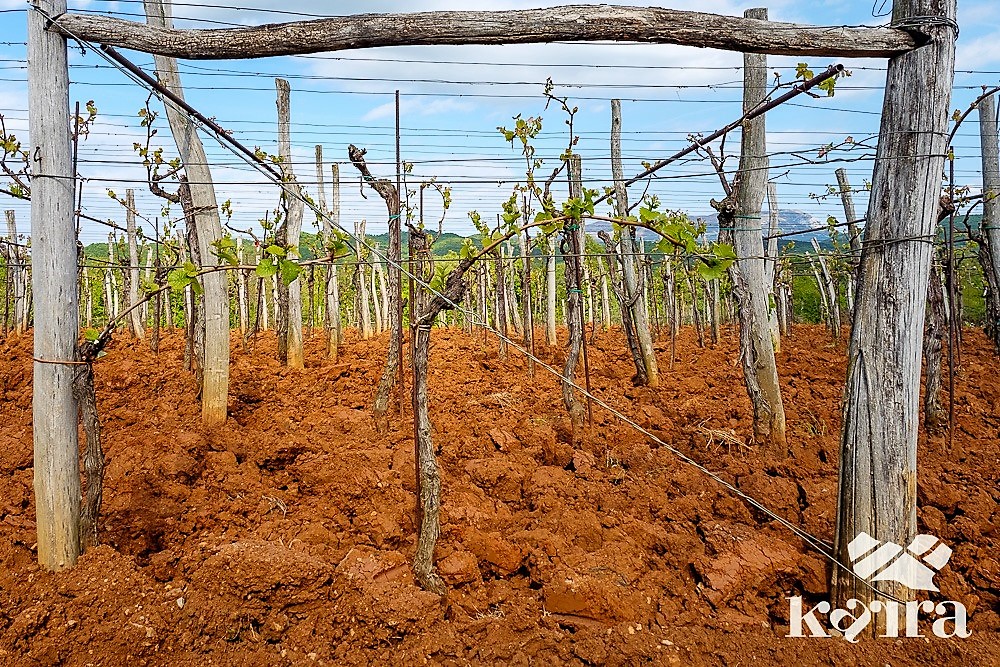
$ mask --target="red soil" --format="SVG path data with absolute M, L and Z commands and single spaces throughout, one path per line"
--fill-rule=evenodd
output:
M 229 423 L 214 432 L 201 428 L 193 378 L 181 370 L 181 340 L 170 336 L 158 358 L 138 343 L 116 342 L 95 369 L 108 460 L 101 545 L 85 554 L 75 569 L 59 574 L 42 572 L 34 561 L 30 339 L 0 341 L 0 663 L 13 665 L 584 664 L 1000 664 L 1000 489 L 1000 380 L 984 336 L 969 330 L 957 384 L 955 454 L 944 455 L 944 436 L 921 437 L 919 494 L 921 527 L 954 547 L 953 559 L 937 577 L 941 598 L 962 601 L 970 610 L 972 638 L 861 641 L 788 639 L 788 595 L 804 595 L 810 606 L 826 596 L 829 565 L 792 534 L 597 407 L 586 440 L 574 449 L 555 379 L 542 370 L 530 381 L 522 358 L 499 361 L 494 346 L 455 331 L 434 331 L 431 357 L 431 413 L 445 492 L 437 564 L 451 589 L 444 599 L 418 589 L 408 568 L 414 547 L 414 479 L 410 409 L 385 437 L 375 433 L 368 411 L 387 341 L 349 342 L 337 364 L 321 358 L 319 335 L 309 341 L 306 373 L 289 372 L 274 361 L 274 343 L 262 340 L 249 352 L 234 345 Z M 786 518 L 829 542 L 832 538 L 844 355 L 819 328 L 798 327 L 779 356 L 793 458 L 775 460 L 747 442 L 751 419 L 731 333 L 716 349 L 697 349 L 690 332 L 682 334 L 672 370 L 661 342 L 662 388 L 633 388 L 621 334 L 600 334 L 590 348 L 595 393 Z M 540 354 L 558 364 L 563 352 L 552 348 Z

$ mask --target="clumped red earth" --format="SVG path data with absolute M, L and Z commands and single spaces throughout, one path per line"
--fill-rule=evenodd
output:
M 436 562 L 450 589 L 445 599 L 423 591 L 413 581 L 415 483 L 409 405 L 387 435 L 377 435 L 368 412 L 387 340 L 349 341 L 336 364 L 322 358 L 319 334 L 309 340 L 306 372 L 288 371 L 274 361 L 274 343 L 264 335 L 248 351 L 234 343 L 229 423 L 214 432 L 202 429 L 194 379 L 182 369 L 182 340 L 170 335 L 156 357 L 141 343 L 116 341 L 95 368 L 107 459 L 101 546 L 86 552 L 75 569 L 54 575 L 36 566 L 32 468 L 30 338 L 0 340 L 0 663 L 14 665 L 685 664 L 1000 665 L 1000 489 L 1000 383 L 997 362 L 979 331 L 967 331 L 956 388 L 955 450 L 947 455 L 944 434 L 921 436 L 918 516 L 922 527 L 955 548 L 951 562 L 937 576 L 941 599 L 959 600 L 970 609 L 971 638 L 847 641 L 787 638 L 789 595 L 804 595 L 809 606 L 827 597 L 828 563 L 788 531 L 596 406 L 593 427 L 574 447 L 555 379 L 543 370 L 529 380 L 523 358 L 500 360 L 494 343 L 456 331 L 436 330 L 431 350 L 431 412 L 443 481 L 443 524 Z M 827 541 L 832 540 L 844 354 L 821 329 L 801 326 L 784 343 L 779 359 L 793 457 L 781 461 L 746 443 L 752 428 L 732 331 L 716 348 L 698 349 L 690 332 L 681 333 L 672 369 L 666 342 L 660 342 L 661 389 L 634 388 L 621 333 L 598 333 L 589 350 L 596 394 L 789 520 Z M 561 364 L 562 348 L 542 349 L 542 358 Z

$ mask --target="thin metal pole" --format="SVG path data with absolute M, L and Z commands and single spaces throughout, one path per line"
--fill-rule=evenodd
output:
M 400 418 L 404 415 L 405 376 L 403 369 L 403 311 L 401 290 L 402 282 L 402 273 L 401 236 L 402 226 L 400 217 L 402 212 L 402 188 L 401 180 L 402 172 L 400 138 L 400 93 L 398 88 L 395 92 L 395 139 L 396 161 L 396 184 L 397 198 L 399 202 L 396 218 L 389 222 L 397 227 L 399 231 L 394 238 L 393 248 L 391 248 L 390 253 L 396 264 L 391 270 L 397 273 L 396 281 L 400 288 L 400 297 L 394 305 L 399 336 L 396 342 L 399 361 L 398 365 L 399 399 Z M 412 302 L 412 286 L 409 296 Z
M 80 103 L 76 100 L 75 109 L 73 139 L 72 170 L 72 176 L 75 187 L 78 182 L 78 157 L 80 122 Z M 76 233 L 78 242 L 81 229 L 81 220 L 79 215 L 82 210 L 82 182 L 79 182 L 79 189 L 77 211 L 77 216 Z
M 958 317 L 955 288 L 955 281 L 954 224 L 955 210 L 953 206 L 949 215 L 948 236 L 948 266 L 947 270 L 949 313 L 949 340 L 948 353 L 949 375 L 949 417 L 948 448 L 951 452 L 954 446 L 955 422 L 955 403 L 954 399 L 955 385 L 955 349 L 958 325 Z M 955 194 L 955 168 L 954 157 L 949 158 L 949 198 L 953 203 Z M 949 156 L 954 156 L 953 147 L 949 147 Z
M 155 296 L 153 309 L 154 313 L 153 320 L 151 340 L 151 351 L 158 355 L 159 350 L 160 324 L 162 312 L 162 292 L 158 291 Z M 159 287 L 161 277 L 160 239 L 159 220 L 156 216 L 154 224 L 154 236 L 155 240 L 154 247 L 155 256 L 154 263 L 154 281 Z M 169 291 L 167 294 L 169 308 Z

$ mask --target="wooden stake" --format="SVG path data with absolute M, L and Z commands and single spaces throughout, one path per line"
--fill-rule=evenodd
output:
M 987 286 L 986 322 L 985 331 L 994 344 L 996 354 L 1000 355 L 1000 149 L 998 149 L 998 119 L 995 93 L 983 99 L 978 106 L 982 162 L 984 201 L 979 234 L 978 257 Z
M 829 309 L 830 327 L 832 335 L 835 340 L 839 340 L 841 333 L 841 322 L 837 291 L 832 277 L 818 241 L 812 237 L 811 243 L 816 253 L 816 258 L 821 270 L 822 276 L 822 280 L 820 283 L 820 289 L 825 291 L 827 304 Z
M 77 407 L 72 391 L 78 334 L 77 253 L 74 220 L 74 188 L 70 140 L 69 86 L 66 39 L 46 30 L 47 18 L 38 11 L 28 10 L 28 43 L 29 135 L 31 140 L 32 178 L 31 228 L 35 311 L 33 393 L 34 486 L 38 561 L 44 569 L 59 570 L 75 565 L 80 552 L 80 491 Z M 53 16 L 67 11 L 66 0 L 33 0 L 33 7 Z
M 781 334 L 778 321 L 777 304 L 774 287 L 775 281 L 776 266 L 778 259 L 778 240 L 775 235 L 779 233 L 779 212 L 776 185 L 772 182 L 768 182 L 766 188 L 767 198 L 769 209 L 769 237 L 766 246 L 766 257 L 764 270 L 765 276 L 765 284 L 767 292 L 768 321 L 775 352 L 781 352 Z
M 778 456 L 786 456 L 785 419 L 772 341 L 768 323 L 768 304 L 764 276 L 764 261 L 760 258 L 763 247 L 761 209 L 766 187 L 767 169 L 765 116 L 761 116 L 745 123 L 741 141 L 740 169 L 734 189 L 734 215 L 730 218 L 734 245 L 738 260 L 730 270 L 738 303 L 741 358 L 747 392 L 753 405 L 755 438 Z M 767 93 L 767 61 L 765 56 L 744 54 L 744 113 L 762 103 Z M 750 9 L 745 12 L 746 18 L 767 19 L 767 9 Z
M 129 264 L 127 277 L 128 281 L 128 309 L 132 307 L 139 302 L 139 284 L 140 278 L 139 257 L 137 237 L 134 193 L 133 189 L 126 189 L 126 216 L 128 255 Z M 131 334 L 136 338 L 141 339 L 145 336 L 140 309 L 135 309 L 128 313 L 127 317 Z
M 192 256 L 199 255 L 202 267 L 217 266 L 218 260 L 212 244 L 223 238 L 220 215 L 208 160 L 195 126 L 183 110 L 168 101 L 165 105 L 167 117 L 189 186 L 194 226 L 197 230 L 198 248 L 190 248 Z M 228 277 L 225 272 L 219 271 L 202 276 L 204 317 L 201 328 L 204 332 L 204 364 L 202 368 L 202 421 L 207 427 L 223 424 L 227 418 L 229 375 L 229 345 L 230 339 L 229 318 Z M 154 56 L 156 72 L 161 84 L 182 100 L 183 92 L 176 62 L 173 58 Z M 172 22 L 169 6 L 163 4 L 162 0 L 143 0 L 149 28 L 155 32 L 172 29 Z
M 645 380 L 646 386 L 658 387 L 658 367 L 649 326 L 649 317 L 644 296 L 645 280 L 640 290 L 640 276 L 643 269 L 635 228 L 629 225 L 621 234 L 621 260 L 625 295 L 631 319 L 635 327 L 637 342 L 644 367 L 641 373 L 637 368 L 637 377 Z M 621 154 L 621 109 L 620 100 L 612 100 L 611 154 L 612 174 L 615 192 L 616 214 L 620 219 L 628 216 L 628 197 L 623 174 Z
M 282 195 L 287 216 L 279 230 L 279 245 L 286 245 L 297 259 L 305 206 L 301 196 L 302 192 L 294 171 L 290 135 L 290 86 L 287 80 L 276 78 L 278 127 L 278 146 L 281 159 L 280 168 L 286 187 Z M 285 361 L 289 368 L 304 369 L 302 301 L 302 281 L 299 277 L 287 284 L 277 275 L 279 292 L 285 311 L 282 321 L 285 325 Z

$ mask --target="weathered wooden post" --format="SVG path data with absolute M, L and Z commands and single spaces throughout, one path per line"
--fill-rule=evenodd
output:
M 658 367 L 649 326 L 649 318 L 646 300 L 640 295 L 639 274 L 643 269 L 639 261 L 640 255 L 634 227 L 629 226 L 621 234 L 623 281 L 629 309 L 635 326 L 637 340 L 645 371 L 645 379 L 647 386 L 658 387 Z M 623 174 L 621 158 L 621 113 L 620 100 L 614 99 L 612 103 L 611 155 L 612 171 L 615 193 L 616 213 L 618 217 L 625 218 L 628 214 L 628 199 Z M 649 281 L 642 281 L 642 290 L 646 289 Z
M 325 190 L 323 148 L 318 143 L 315 147 L 316 174 L 319 207 L 323 214 L 322 225 L 322 237 L 324 253 L 329 252 L 334 234 L 334 221 L 339 227 L 339 164 L 331 164 L 333 209 L 328 209 Z M 326 344 L 326 355 L 333 360 L 337 359 L 340 340 L 339 297 L 337 290 L 337 264 L 331 259 L 330 264 L 325 268 L 323 281 L 324 307 L 323 325 Z
M 764 273 L 762 228 L 760 217 L 767 176 L 766 133 L 764 116 L 743 123 L 738 183 L 729 206 L 724 201 L 720 210 L 720 226 L 727 212 L 731 223 L 733 244 L 738 259 L 730 270 L 734 295 L 738 302 L 741 357 L 746 388 L 753 406 L 755 438 L 780 457 L 786 455 L 785 419 L 768 316 L 768 304 Z M 743 110 L 747 112 L 763 102 L 767 94 L 767 66 L 766 55 L 744 54 L 744 93 Z M 767 9 L 750 9 L 745 12 L 746 18 L 767 19 Z
M 821 305 L 820 316 L 822 320 L 832 335 L 833 331 L 832 317 L 830 310 L 829 298 L 814 257 L 807 252 L 806 254 L 810 268 L 816 281 L 817 291 L 819 292 Z
M 995 351 L 1000 355 L 1000 150 L 998 150 L 998 120 L 995 94 L 982 99 L 978 107 L 980 131 L 984 202 L 979 234 L 978 255 L 987 288 L 985 332 L 994 343 Z
M 811 243 L 816 253 L 816 258 L 820 268 L 822 280 L 820 280 L 819 287 L 826 295 L 825 301 L 828 306 L 828 310 L 830 321 L 830 327 L 832 335 L 835 340 L 839 340 L 841 333 L 841 322 L 837 291 L 836 286 L 829 269 L 819 243 L 815 238 L 811 238 Z
M 11 288 L 10 294 L 13 302 L 13 328 L 16 333 L 23 333 L 26 329 L 27 317 L 26 313 L 27 307 L 27 254 L 18 244 L 17 237 L 16 215 L 14 209 L 5 211 L 8 234 L 7 272 Z
M 862 531 L 880 541 L 906 546 L 916 534 L 917 464 L 921 354 L 925 304 L 945 156 L 957 30 L 955 0 L 895 0 L 891 24 L 920 26 L 908 28 L 927 44 L 889 60 L 878 148 L 860 263 L 844 401 L 835 556 L 844 567 L 833 570 L 833 606 L 842 608 L 849 598 L 871 601 L 873 590 L 853 576 L 848 546 Z M 873 583 L 877 588 L 902 599 L 910 599 L 910 591 L 900 583 L 889 581 Z
M 241 337 L 246 341 L 250 329 L 249 318 L 248 273 L 248 270 L 240 269 L 236 271 L 237 294 L 237 302 L 239 317 L 239 326 Z M 240 266 L 246 263 L 245 250 L 241 239 L 237 255 Z
M 857 224 L 858 220 L 853 201 L 852 190 L 846 170 L 842 168 L 838 168 L 835 173 L 837 179 L 848 228 L 848 235 L 851 252 L 850 264 L 851 268 L 851 274 L 847 284 L 847 295 L 848 319 L 853 318 L 854 302 L 854 292 L 856 288 L 857 268 L 860 260 L 861 234 Z
M 139 301 L 140 274 L 134 190 L 126 189 L 126 218 L 128 254 L 128 272 L 126 276 L 128 280 L 128 309 L 133 308 Z M 134 337 L 140 339 L 144 338 L 144 328 L 140 309 L 130 310 L 128 317 L 129 330 Z
M 776 184 L 768 181 L 766 187 L 769 215 L 769 236 L 765 248 L 765 284 L 767 292 L 768 314 L 768 321 L 775 352 L 781 352 L 781 332 L 778 320 L 777 300 L 775 290 L 775 277 L 778 258 L 778 240 L 776 236 L 779 232 L 779 214 Z
M 556 289 L 556 243 L 554 239 L 548 237 L 545 241 L 546 267 L 545 281 L 546 293 L 545 305 L 546 309 L 546 344 L 552 346 L 556 344 L 556 304 L 557 300 Z
M 371 319 L 372 315 L 369 300 L 369 292 L 365 258 L 363 253 L 363 249 L 367 243 L 365 229 L 367 220 L 355 221 L 355 237 L 358 241 L 356 248 L 356 281 L 355 298 L 357 315 L 356 320 L 363 339 L 370 339 L 373 335 Z
M 286 216 L 278 230 L 278 245 L 287 246 L 291 256 L 298 257 L 299 245 L 305 206 L 301 194 L 301 188 L 295 176 L 291 151 L 290 128 L 290 87 L 287 80 L 276 78 L 278 129 L 278 146 L 283 186 L 282 195 Z M 278 350 L 281 361 L 292 369 L 304 369 L 301 280 L 297 278 L 286 284 L 282 278 L 277 281 L 280 304 L 283 314 L 281 321 L 283 328 L 279 328 Z
M 567 293 L 566 318 L 568 333 L 568 352 L 563 371 L 562 392 L 564 403 L 571 419 L 574 443 L 582 436 L 583 421 L 585 417 L 585 406 L 578 398 L 571 382 L 575 382 L 576 372 L 581 356 L 585 356 L 583 297 L 580 282 L 582 273 L 580 269 L 582 240 L 584 236 L 582 222 L 572 221 L 566 223 L 563 233 L 564 267 Z M 572 153 L 569 157 L 570 197 L 582 198 L 582 166 L 580 156 Z
M 529 377 L 533 378 L 535 374 L 534 349 L 534 332 L 533 303 L 531 288 L 531 241 L 528 231 L 518 234 L 518 240 L 522 262 L 522 287 L 523 309 L 522 313 L 523 323 L 524 346 L 530 353 L 527 360 Z
M 343 340 L 343 329 L 341 317 L 341 308 L 339 282 L 337 263 L 332 263 L 326 277 L 326 286 L 328 302 L 328 315 L 331 321 L 332 330 L 336 335 L 336 345 L 340 345 Z M 342 228 L 340 221 L 340 183 L 339 164 L 335 163 L 331 165 L 331 206 L 330 215 L 333 227 Z M 329 353 L 332 358 L 336 359 L 337 353 L 336 347 L 332 347 Z
M 228 277 L 223 270 L 204 275 L 201 279 L 203 286 L 204 322 L 199 324 L 204 329 L 204 359 L 202 387 L 202 420 L 205 425 L 212 426 L 224 423 L 227 418 L 229 375 L 229 344 L 230 340 L 229 317 Z M 212 244 L 223 237 L 220 215 L 208 160 L 195 126 L 183 110 L 166 101 L 165 108 L 172 134 L 189 184 L 194 223 L 197 230 L 198 248 L 202 265 L 206 267 L 216 266 L 219 262 Z M 154 59 L 157 75 L 162 85 L 183 100 L 183 91 L 175 58 L 156 55 Z M 170 5 L 162 0 L 143 0 L 148 26 L 160 29 L 172 27 Z
M 943 281 L 934 259 L 932 259 L 928 288 L 927 311 L 924 331 L 923 352 L 925 367 L 924 406 L 924 427 L 929 430 L 936 429 L 947 422 L 948 414 L 941 403 L 941 392 L 943 384 L 942 372 L 943 342 L 950 314 L 947 312 Z
M 77 252 L 74 213 L 74 186 L 71 155 L 69 91 L 66 38 L 46 30 L 47 16 L 58 16 L 67 10 L 66 0 L 33 0 L 34 11 L 28 11 L 29 154 L 33 156 L 31 223 L 35 312 L 33 398 L 34 483 L 39 564 L 46 569 L 58 570 L 75 565 L 80 552 L 80 489 L 77 408 L 72 389 L 78 336 Z
M 848 232 L 850 248 L 856 260 L 860 253 L 861 243 L 861 233 L 858 228 L 857 224 L 858 220 L 853 201 L 852 190 L 846 170 L 843 168 L 838 168 L 835 173 L 838 182 L 842 203 L 845 213 L 845 221 L 848 226 Z

